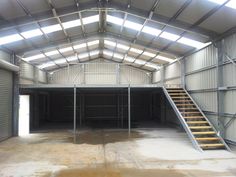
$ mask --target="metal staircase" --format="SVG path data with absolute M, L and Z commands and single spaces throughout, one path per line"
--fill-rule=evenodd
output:
M 216 129 L 214 127 L 208 120 L 204 114 L 185 89 L 181 88 L 167 88 L 163 87 L 164 92 L 171 105 L 188 135 L 193 144 L 195 148 L 201 151 L 205 150 L 214 149 L 225 149 L 230 150 L 228 146 L 224 141 L 217 133 Z

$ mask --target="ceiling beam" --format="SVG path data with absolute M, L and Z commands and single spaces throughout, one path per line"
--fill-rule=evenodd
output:
M 154 13 L 152 17 L 151 21 L 165 25 L 167 25 L 174 28 L 182 29 L 182 30 L 201 35 L 205 37 L 210 37 L 210 38 L 214 37 L 218 35 L 216 32 L 199 27 L 195 27 L 195 28 L 190 30 L 189 27 L 193 25 L 191 24 L 190 24 L 176 20 L 173 20 L 168 24 L 171 18 L 163 16 Z M 18 27 L 20 26 L 47 20 L 57 18 L 52 15 L 50 10 L 48 10 L 43 12 L 32 14 L 30 15 L 32 16 L 26 16 L 8 20 L 8 22 L 4 22 L 0 23 L 0 31 L 7 30 Z M 107 7 L 109 11 L 116 11 L 125 13 L 125 12 L 139 17 L 145 19 L 147 19 L 149 12 L 144 10 L 135 8 L 131 6 L 128 9 L 126 5 L 124 5 L 120 4 L 112 1 L 106 4 L 106 9 Z M 74 6 L 68 6 L 61 8 L 57 8 L 58 17 L 64 16 L 66 15 L 78 13 L 78 9 L 73 5 Z M 80 3 L 80 11 L 96 11 L 100 10 L 96 7 L 96 3 L 88 2 L 84 3 Z
M 31 17 L 32 19 L 32 15 L 29 10 L 25 7 L 21 1 L 22 0 L 16 0 L 17 4 L 20 6 L 27 16 Z M 44 37 L 47 41 L 47 42 L 52 44 L 52 42 L 48 36 L 48 35 L 43 32 L 41 28 L 41 26 L 39 22 L 37 22 L 36 25 L 38 26 Z M 31 40 L 25 40 L 24 36 L 21 35 L 21 36 L 24 40 L 25 43 L 30 45 L 31 46 L 35 49 L 38 49 L 38 46 L 34 44 Z M 46 58 L 50 61 L 54 63 L 55 63 L 55 65 L 59 68 L 61 67 L 50 57 L 45 55 L 45 54 L 42 50 L 38 51 L 46 57 L 44 58 Z M 17 27 L 16 29 L 19 33 L 20 34 L 19 30 Z M 65 58 L 59 51 L 58 49 L 58 51 L 61 55 L 62 56 Z M 54 42 L 53 45 L 55 45 Z
M 190 31 L 189 27 L 193 25 L 185 22 L 181 22 L 176 19 L 174 20 L 169 20 L 172 18 L 164 16 L 156 13 L 153 13 L 151 21 L 155 22 L 160 23 L 163 25 L 167 25 L 167 26 L 179 29 L 190 32 L 191 33 L 195 33 L 203 36 L 204 37 L 210 37 L 210 38 L 214 37 L 218 35 L 218 33 L 210 30 L 204 29 L 200 27 L 196 27 L 195 29 L 191 29 Z M 126 7 L 116 2 L 111 2 L 113 3 L 109 3 L 109 8 L 112 8 L 132 14 L 142 18 L 147 19 L 150 12 L 148 11 L 147 11 L 133 7 L 126 9 Z
M 112 38 L 116 40 L 120 40 L 130 44 L 133 40 L 134 39 L 129 37 L 123 36 L 119 36 L 119 34 L 110 32 L 102 33 L 94 32 L 96 33 L 87 33 L 87 36 L 85 37 L 84 38 L 83 34 L 77 35 L 71 38 L 71 43 L 67 43 L 69 42 L 65 39 L 61 40 L 53 41 L 53 44 L 44 44 L 38 45 L 37 49 L 36 49 L 33 47 L 28 48 L 28 47 L 23 49 L 19 51 L 15 51 L 18 55 L 22 55 L 25 53 L 30 51 L 31 52 L 43 50 L 55 47 L 55 45 L 62 46 L 63 48 L 63 45 L 71 44 L 78 42 L 82 42 L 94 39 L 105 38 Z M 178 53 L 175 51 L 170 50 L 166 52 L 162 52 L 164 53 L 178 57 L 182 56 L 182 54 Z M 136 45 L 138 45 L 143 48 L 147 47 L 145 42 L 137 40 L 139 41 L 136 41 Z M 150 46 L 148 49 L 156 51 L 158 51 L 162 48 L 153 47 L 155 46 Z
M 63 26 L 60 18 L 58 17 L 57 12 L 51 0 L 47 0 L 49 6 L 51 10 L 54 17 L 56 17 L 56 19 L 60 26 L 62 30 L 64 35 L 65 35 L 66 40 L 69 42 L 71 42 L 69 37 L 66 31 Z M 60 50 L 57 49 L 57 50 L 61 56 L 65 59 L 67 63 L 69 63 L 67 59 L 60 51 Z M 73 49 L 72 47 L 74 54 L 76 54 L 75 49 L 74 51 L 74 47 Z
M 211 16 L 227 4 L 230 0 L 228 0 L 222 4 L 218 5 L 214 8 L 208 12 L 204 15 L 192 25 L 188 28 L 190 29 L 193 29 L 198 26 L 198 25 L 202 23 Z M 168 43 L 165 47 L 164 47 L 159 51 L 168 51 L 171 46 L 173 45 L 182 37 L 188 32 L 186 31 L 182 32 L 179 36 L 179 37 L 176 41 L 172 41 Z M 190 52 L 190 53 L 196 49 L 192 49 L 187 52 L 185 54 Z M 153 59 L 149 60 L 149 61 L 153 61 L 151 60 Z
M 133 65 L 122 63 L 109 59 L 108 59 L 104 57 L 97 57 L 99 58 L 95 58 L 90 60 L 84 61 L 80 63 L 73 63 L 75 64 L 71 63 L 70 65 L 79 65 L 89 63 L 93 61 L 95 61 L 102 58 L 103 60 L 108 61 L 112 63 L 118 63 L 116 64 L 126 65 L 132 67 L 136 69 L 145 72 L 143 71 L 151 73 L 151 72 L 155 70 L 150 69 L 150 70 L 142 68 L 139 68 Z M 46 70 L 46 69 L 43 71 L 50 73 L 50 72 L 54 72 L 59 70 L 67 68 L 69 66 L 61 66 L 63 67 L 52 69 L 51 69 Z
M 168 23 L 168 24 L 172 22 L 170 21 L 176 20 L 181 13 L 191 4 L 192 0 L 186 0 L 182 5 L 177 11 L 170 19 Z M 152 39 L 147 46 L 151 45 L 154 41 L 159 39 L 161 34 L 163 33 L 168 26 L 166 25 L 164 25 L 161 30 L 161 33 L 153 38 Z M 155 59 L 160 53 L 159 51 L 154 57 L 146 61 L 149 62 Z M 145 65 L 145 64 L 141 66 L 140 67 L 146 66 Z M 142 55 L 138 56 L 139 57 Z
M 142 27 L 140 31 L 138 31 L 138 33 L 136 35 L 134 41 L 133 39 L 133 43 L 137 43 L 136 42 L 138 38 L 141 33 L 141 32 L 145 26 L 149 19 L 152 19 L 154 13 L 159 4 L 160 0 L 156 0 L 149 12 L 147 20 L 146 18 L 144 22 L 142 25 Z M 156 38 L 156 36 L 152 38 L 152 39 L 144 49 L 141 54 L 138 55 L 133 62 L 134 64 L 136 60 L 145 52 L 149 45 L 150 46 L 151 46 Z

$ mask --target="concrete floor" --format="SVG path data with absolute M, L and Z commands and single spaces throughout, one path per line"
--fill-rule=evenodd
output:
M 133 131 L 129 139 L 126 131 L 116 130 L 92 130 L 79 132 L 78 141 L 77 145 L 72 143 L 73 140 L 72 133 L 68 131 L 62 131 L 50 133 L 42 133 L 32 134 L 26 137 L 14 137 L 0 143 L 0 176 L 3 177 L 63 177 L 154 177 L 178 177 L 182 176 L 191 177 L 229 177 L 236 176 L 236 149 L 231 152 L 223 150 L 218 150 L 206 151 L 202 153 L 193 148 L 186 134 L 175 129 L 167 128 L 160 128 L 156 129 L 141 129 Z

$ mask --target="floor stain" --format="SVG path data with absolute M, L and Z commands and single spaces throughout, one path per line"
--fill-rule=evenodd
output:
M 77 139 L 77 144 L 88 144 L 95 145 L 112 143 L 130 141 L 135 139 L 139 139 L 145 137 L 141 133 L 137 131 L 132 131 L 129 136 L 127 132 L 115 131 L 105 131 L 105 132 L 101 130 L 95 130 L 93 131 L 88 131 L 79 133 Z
M 142 169 L 119 169 L 101 168 L 85 168 L 81 169 L 72 169 L 62 170 L 53 174 L 50 176 L 47 177 L 51 177 L 97 177 L 182 177 L 186 176 L 182 173 L 174 170 L 166 170 L 154 169 L 156 170 L 150 169 L 146 170 Z
M 73 131 L 64 131 L 32 134 L 27 137 L 14 137 L 0 143 L 0 177 L 65 177 L 136 177 L 215 177 L 231 177 L 236 176 L 236 160 L 235 151 L 231 153 L 223 151 L 209 151 L 202 153 L 194 150 L 191 145 L 187 144 L 188 139 L 183 137 L 183 134 L 171 129 L 162 129 L 158 130 L 148 130 L 132 131 L 129 137 L 127 131 L 107 130 L 82 130 L 78 132 L 78 144 L 73 143 Z M 184 141 L 180 143 L 175 143 L 178 141 Z M 145 154 L 142 152 L 149 152 L 151 153 Z

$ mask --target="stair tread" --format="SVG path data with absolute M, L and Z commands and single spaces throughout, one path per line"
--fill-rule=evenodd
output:
M 203 119 L 205 117 L 184 117 L 184 119 Z
M 211 134 L 217 134 L 213 131 L 208 131 L 206 132 L 192 132 L 193 135 L 198 135 Z
M 176 95 L 183 94 L 187 95 L 187 93 L 185 92 L 175 92 L 173 93 L 173 92 L 168 94 L 172 95 Z
M 199 141 L 205 141 L 203 140 L 209 141 L 220 140 L 220 138 L 216 137 L 205 137 L 201 138 L 194 138 Z
M 196 105 L 192 103 L 190 104 L 175 104 L 178 105 Z
M 184 119 L 203 119 L 205 117 L 184 117 Z
M 177 90 L 183 90 L 183 88 L 165 88 L 168 90 L 172 90 L 170 89 Z
M 200 144 L 200 147 L 213 147 L 220 146 L 224 146 L 224 144 L 220 143 L 216 143 L 212 144 Z
M 179 96 L 181 97 L 170 97 L 173 99 L 177 99 L 181 98 L 184 99 L 188 99 L 186 98 L 190 99 L 190 97 L 185 97 Z
M 202 116 L 184 116 L 184 118 L 205 118 Z
M 190 124 L 204 124 L 209 122 L 206 121 L 188 121 L 185 123 Z
M 174 100 L 174 102 L 192 102 L 192 100 Z
M 198 112 L 180 112 L 183 114 L 200 114 L 199 110 Z
M 193 129 L 204 129 L 213 128 L 210 126 L 191 126 L 188 128 Z
M 180 109 L 193 110 L 199 110 L 196 108 L 177 108 Z

